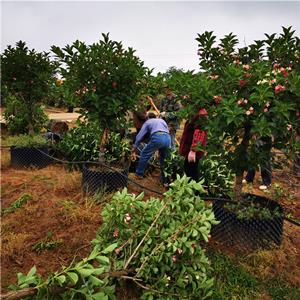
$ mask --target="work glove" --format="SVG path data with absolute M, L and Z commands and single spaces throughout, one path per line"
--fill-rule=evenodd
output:
M 196 160 L 196 152 L 191 150 L 190 152 L 189 150 L 188 158 L 188 162 L 195 162 Z

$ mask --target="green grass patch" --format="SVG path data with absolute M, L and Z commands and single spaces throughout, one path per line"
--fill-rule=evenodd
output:
M 6 214 L 14 212 L 17 209 L 21 207 L 26 204 L 29 200 L 33 199 L 33 197 L 30 193 L 26 193 L 22 195 L 20 197 L 12 203 L 11 204 L 8 208 L 5 208 L 1 209 L 1 214 Z
M 266 283 L 266 289 L 272 300 L 296 300 L 300 299 L 300 287 L 293 287 L 288 284 L 281 279 L 279 278 L 274 278 Z
M 33 245 L 32 249 L 39 253 L 40 252 L 45 250 L 49 250 L 54 249 L 60 246 L 64 243 L 64 240 L 62 239 L 56 239 L 58 240 L 52 239 L 52 232 L 48 232 L 45 238 L 39 241 L 34 245 Z
M 211 262 L 212 269 L 212 275 L 215 279 L 215 289 L 213 294 L 212 299 L 216 300 L 220 300 L 233 299 L 237 300 L 256 299 L 260 292 L 260 284 L 257 278 L 250 274 L 247 270 L 231 259 L 227 257 L 223 254 L 214 252 L 209 254 Z
M 11 136 L 10 136 L 6 139 L 2 141 L 2 146 L 8 147 L 10 146 L 14 146 L 18 148 L 27 147 L 33 147 L 45 145 L 47 144 L 47 141 L 43 136 L 39 135 L 27 135 L 23 134 L 25 135 Z

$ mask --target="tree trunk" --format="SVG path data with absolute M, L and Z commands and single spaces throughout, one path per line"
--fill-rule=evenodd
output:
M 107 143 L 109 135 L 109 129 L 106 127 L 103 132 L 101 137 L 100 138 L 100 142 L 99 151 L 100 149 L 99 156 L 99 160 L 100 162 L 104 162 L 104 159 L 105 147 Z
M 244 133 L 243 138 L 241 144 L 237 147 L 239 148 L 237 152 L 236 153 L 237 157 L 236 158 L 238 163 L 237 165 L 242 161 L 240 160 L 246 159 L 247 155 L 247 150 L 249 146 L 249 142 L 251 137 L 250 130 L 251 130 L 251 126 L 250 124 L 246 124 L 244 128 Z M 244 163 L 239 164 L 241 167 L 236 169 L 236 174 L 234 190 L 235 197 L 237 201 L 241 201 L 242 199 L 242 183 L 244 171 L 247 171 L 248 165 L 249 164 L 244 165 Z
M 241 201 L 242 199 L 242 187 L 243 173 L 239 173 L 241 174 L 237 174 L 235 178 L 235 182 L 234 191 L 235 197 L 236 199 L 234 200 Z

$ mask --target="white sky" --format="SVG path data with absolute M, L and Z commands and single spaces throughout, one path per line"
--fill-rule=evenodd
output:
M 137 50 L 137 55 L 144 61 L 146 66 L 153 68 L 157 71 L 163 71 L 172 66 L 185 69 L 193 69 L 198 70 L 197 44 L 195 40 L 197 33 L 201 33 L 206 30 L 213 31 L 220 38 L 231 32 L 237 35 L 242 45 L 249 44 L 254 40 L 264 38 L 264 33 L 281 32 L 281 26 L 288 26 L 292 25 L 298 37 L 300 29 L 300 1 L 280 1 L 255 2 L 237 1 L 233 2 L 225 1 L 220 2 L 212 1 L 176 1 L 155 1 L 151 2 L 141 1 L 128 2 L 124 1 L 84 1 L 1 1 L 2 14 L 1 21 L 1 52 L 9 45 L 14 45 L 17 41 L 22 40 L 26 42 L 30 49 L 34 48 L 39 51 L 50 51 L 50 47 L 54 45 L 62 47 L 78 39 L 90 44 L 99 40 L 102 32 L 109 32 L 112 39 L 123 42 L 126 47 L 130 46 Z

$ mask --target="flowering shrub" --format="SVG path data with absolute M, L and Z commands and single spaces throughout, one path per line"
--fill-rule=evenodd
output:
M 226 158 L 230 167 L 236 175 L 235 193 L 240 200 L 243 174 L 249 168 L 254 168 L 265 160 L 266 156 L 255 156 L 255 144 L 257 138 L 268 137 L 272 140 L 272 146 L 281 149 L 290 146 L 294 149 L 296 133 L 296 122 L 299 117 L 300 99 L 300 70 L 299 66 L 300 52 L 300 45 L 299 38 L 295 37 L 291 28 L 283 28 L 283 33 L 279 36 L 266 34 L 266 39 L 243 48 L 236 49 L 238 41 L 234 35 L 230 34 L 221 39 L 220 43 L 216 46 L 216 38 L 211 31 L 198 35 L 200 63 L 208 82 L 203 84 L 211 89 L 204 96 L 210 97 L 208 129 L 210 134 L 209 152 L 217 153 L 220 149 L 225 148 L 229 153 Z M 196 113 L 198 103 L 191 103 L 189 109 L 193 108 Z
M 49 86 L 54 77 L 55 69 L 55 63 L 51 62 L 48 53 L 39 53 L 34 50 L 29 50 L 24 41 L 19 41 L 15 48 L 8 46 L 1 56 L 1 74 L 2 78 L 1 83 L 1 89 L 5 91 L 7 104 L 9 109 L 4 115 L 8 122 L 9 129 L 14 133 L 28 133 L 38 132 L 43 126 L 47 118 L 43 111 L 41 110 L 40 105 L 41 100 L 46 96 L 49 90 Z M 7 96 L 12 95 L 12 97 Z
M 147 201 L 143 200 L 143 193 L 138 196 L 128 194 L 126 188 L 121 192 L 116 193 L 113 199 L 103 210 L 103 223 L 94 244 L 100 247 L 116 242 L 118 246 L 110 258 L 115 269 L 127 269 L 132 270 L 134 282 L 140 286 L 146 288 L 141 299 L 166 299 L 205 298 L 212 294 L 213 279 L 207 277 L 207 272 L 210 268 L 208 260 L 202 247 L 202 243 L 208 241 L 212 224 L 217 224 L 210 206 L 206 206 L 204 201 L 199 196 L 195 196 L 195 191 L 203 192 L 201 184 L 191 181 L 185 176 L 171 183 L 169 191 L 164 194 L 163 199 L 152 198 Z
M 65 80 L 64 85 L 66 90 L 71 91 L 77 99 L 77 105 L 82 108 L 81 113 L 87 116 L 90 121 L 96 120 L 102 129 L 108 128 L 115 129 L 120 121 L 125 117 L 125 113 L 134 106 L 138 98 L 142 88 L 140 83 L 147 71 L 142 62 L 135 54 L 135 52 L 132 48 L 124 49 L 122 43 L 110 40 L 109 35 L 102 34 L 103 39 L 98 42 L 91 45 L 87 45 L 77 40 L 71 45 L 61 48 L 53 46 L 52 50 L 61 64 L 60 72 Z

